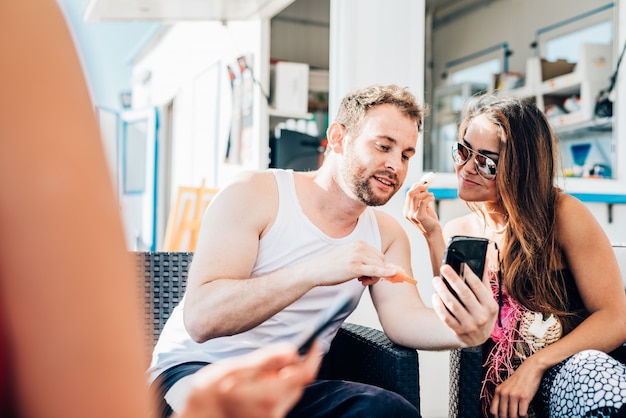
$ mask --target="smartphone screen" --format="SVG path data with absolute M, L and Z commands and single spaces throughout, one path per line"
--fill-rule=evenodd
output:
M 468 266 L 478 277 L 482 279 L 486 260 L 486 256 L 489 240 L 485 238 L 472 237 L 468 236 L 452 236 L 449 241 L 443 259 L 443 264 L 449 264 L 463 279 L 464 275 L 464 266 Z M 451 287 L 445 278 L 442 277 L 444 282 L 450 291 L 456 296 L 456 292 Z
M 453 236 L 449 241 L 444 256 L 443 264 L 450 264 L 459 275 L 463 276 L 462 265 L 463 263 L 467 264 L 480 279 L 484 272 L 487 248 L 489 242 L 487 238 L 482 238 L 466 236 Z
M 312 326 L 302 333 L 295 343 L 299 347 L 298 351 L 300 355 L 304 356 L 308 351 L 315 340 L 317 338 L 329 327 L 335 322 L 335 319 L 338 314 L 348 309 L 351 302 L 351 299 L 347 293 L 340 293 L 334 300 L 332 304 L 322 311 L 317 319 Z

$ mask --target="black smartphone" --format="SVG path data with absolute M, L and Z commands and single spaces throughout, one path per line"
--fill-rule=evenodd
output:
M 351 299 L 347 293 L 341 293 L 334 299 L 333 303 L 323 310 L 316 321 L 312 325 L 312 326 L 302 333 L 295 343 L 298 347 L 298 351 L 301 356 L 306 355 L 314 341 L 328 328 L 335 322 L 336 315 L 348 309 L 351 302 Z
M 445 251 L 442 264 L 448 264 L 456 271 L 459 276 L 464 277 L 463 266 L 464 262 L 481 280 L 483 275 L 486 261 L 486 256 L 489 239 L 483 238 L 457 235 L 450 238 Z M 447 281 L 442 277 L 445 283 L 452 292 L 456 295 Z

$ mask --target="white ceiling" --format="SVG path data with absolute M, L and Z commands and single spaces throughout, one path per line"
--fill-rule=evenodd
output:
M 150 21 L 171 22 L 187 20 L 217 20 L 221 21 L 242 20 L 265 18 L 272 18 L 297 0 L 89 0 L 84 15 L 85 21 Z M 460 17 L 466 13 L 499 0 L 425 0 L 426 9 L 432 14 L 434 25 L 445 23 Z
M 262 18 L 272 18 L 295 0 L 90 0 L 85 10 L 84 17 L 86 21 L 168 21 L 191 20 L 218 20 L 222 21 L 255 19 Z

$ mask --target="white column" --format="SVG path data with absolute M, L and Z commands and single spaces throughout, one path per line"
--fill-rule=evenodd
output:
M 331 0 L 330 22 L 329 73 L 329 119 L 334 119 L 339 101 L 348 91 L 374 84 L 396 84 L 407 88 L 422 102 L 424 95 L 425 15 L 425 0 Z M 413 177 L 418 175 L 422 167 L 422 148 L 420 144 L 418 155 L 413 159 L 407 181 L 417 181 Z
M 422 103 L 424 94 L 425 18 L 425 0 L 331 0 L 330 27 L 329 100 L 329 119 L 333 121 L 340 100 L 347 92 L 373 84 L 396 84 L 408 88 Z M 401 217 L 406 188 L 419 179 L 423 165 L 423 139 L 420 134 L 417 154 L 411 161 L 409 172 L 403 188 L 383 209 L 398 219 L 405 228 L 411 242 L 413 272 L 420 282 L 419 288 L 425 303 L 430 304 L 432 290 L 428 250 L 422 235 Z M 425 417 L 447 417 L 448 391 L 448 352 L 420 352 L 420 371 L 421 413 Z M 354 313 L 347 320 L 380 329 L 381 327 L 369 297 L 365 296 Z

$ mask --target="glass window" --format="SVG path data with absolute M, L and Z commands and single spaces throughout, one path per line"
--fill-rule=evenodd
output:
M 610 20 L 578 30 L 574 31 L 562 36 L 556 37 L 545 42 L 543 57 L 550 61 L 555 61 L 559 59 L 564 59 L 570 62 L 579 62 L 580 45 L 584 43 L 593 44 L 611 44 L 613 39 L 613 26 Z
M 571 63 L 586 63 L 584 72 L 574 96 L 583 106 L 580 110 L 566 110 L 563 118 L 552 118 L 551 122 L 565 121 L 570 115 L 573 122 L 578 115 L 588 115 L 579 123 L 563 123 L 554 127 L 559 140 L 563 171 L 566 177 L 614 178 L 616 159 L 612 151 L 616 144 L 612 127 L 612 121 L 601 118 L 596 118 L 593 114 L 593 105 L 597 99 L 599 90 L 608 87 L 611 68 L 610 62 L 605 68 L 588 64 L 590 58 L 588 45 L 605 45 L 612 48 L 614 38 L 613 5 L 608 5 L 556 23 L 537 32 L 539 55 L 549 61 L 565 60 Z M 550 100 L 557 99 L 556 104 L 564 102 L 565 95 L 557 90 L 543 96 L 544 105 Z
M 483 84 L 488 87 L 492 81 L 492 76 L 501 72 L 501 59 L 496 58 L 465 68 L 459 70 L 452 73 L 451 78 L 453 84 L 460 84 L 465 82 Z

